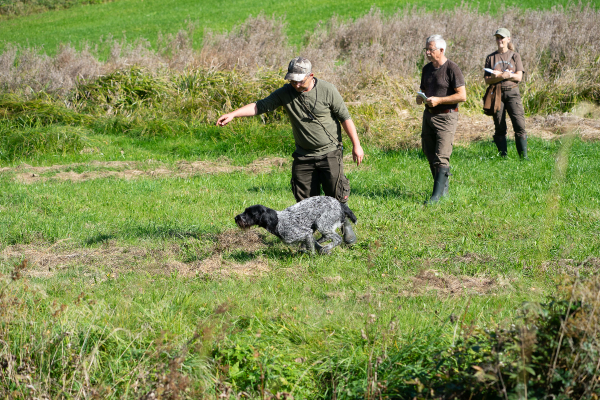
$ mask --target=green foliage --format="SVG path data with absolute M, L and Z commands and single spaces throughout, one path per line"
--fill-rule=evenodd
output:
M 4 95 L 0 97 L 0 116 L 5 120 L 10 120 L 17 127 L 39 127 L 54 124 L 84 124 L 93 120 L 87 115 L 78 113 L 49 97 L 42 94 L 42 98 L 28 99 L 24 99 L 15 95 Z
M 86 130 L 82 128 L 62 125 L 56 125 L 35 127 L 31 127 L 20 129 L 11 124 L 4 123 L 0 125 L 0 160 L 10 162 L 27 157 L 35 157 L 41 155 L 60 155 L 62 156 L 79 152 L 84 146 L 86 142 Z
M 222 113 L 235 109 L 264 97 L 284 84 L 281 71 L 262 71 L 252 76 L 235 71 L 214 71 L 201 69 L 189 70 L 179 74 L 163 74 L 155 75 L 137 67 L 130 70 L 120 71 L 101 77 L 90 83 L 79 85 L 69 98 L 78 110 L 101 115 L 120 115 L 129 117 L 137 113 L 142 119 L 166 116 L 174 118 L 191 118 L 203 122 L 214 123 L 214 118 Z M 263 117 L 263 122 L 271 122 L 281 120 L 285 114 L 280 110 Z
M 110 114 L 128 114 L 133 110 L 146 107 L 151 108 L 158 105 L 165 99 L 172 96 L 168 82 L 143 71 L 137 67 L 124 71 L 118 71 L 101 77 L 90 83 L 79 85 L 72 96 L 72 100 L 76 103 L 84 103 L 92 108 L 100 107 Z

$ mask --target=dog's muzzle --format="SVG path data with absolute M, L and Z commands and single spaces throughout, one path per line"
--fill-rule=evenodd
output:
M 249 227 L 246 222 L 244 218 L 243 219 L 243 214 L 236 215 L 234 219 L 236 224 L 242 229 L 246 229 Z

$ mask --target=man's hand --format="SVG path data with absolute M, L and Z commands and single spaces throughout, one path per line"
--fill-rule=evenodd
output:
M 361 146 L 359 145 L 355 146 L 353 146 L 353 148 L 352 153 L 354 162 L 356 162 L 358 167 L 360 165 L 364 157 L 364 152 Z
M 434 107 L 440 104 L 442 104 L 442 99 L 439 97 L 431 96 L 430 98 L 429 96 L 426 102 L 429 107 Z
M 250 103 L 227 114 L 222 115 L 217 121 L 216 125 L 221 127 L 226 125 L 230 122 L 236 117 L 247 117 L 257 115 L 258 111 L 256 103 Z
M 230 114 L 227 114 L 223 115 L 217 120 L 216 125 L 219 126 L 224 126 L 226 125 L 234 119 L 234 116 Z
M 420 96 L 416 96 L 416 101 L 417 105 L 419 105 L 423 104 L 423 98 Z

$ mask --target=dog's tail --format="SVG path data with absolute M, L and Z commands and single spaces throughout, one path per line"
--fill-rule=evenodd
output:
M 349 217 L 352 222 L 355 223 L 357 222 L 357 219 L 355 215 L 352 211 L 347 205 L 346 203 L 340 203 L 342 208 L 343 213 L 348 217 Z

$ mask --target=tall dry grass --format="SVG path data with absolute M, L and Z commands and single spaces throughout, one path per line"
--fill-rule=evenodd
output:
M 568 111 L 581 101 L 600 103 L 600 11 L 580 4 L 543 11 L 506 8 L 494 15 L 479 11 L 475 6 L 463 4 L 454 9 L 428 12 L 415 7 L 403 9 L 392 15 L 386 15 L 375 9 L 355 20 L 345 20 L 335 17 L 306 33 L 302 47 L 294 49 L 287 40 L 285 20 L 262 16 L 252 17 L 225 33 L 204 32 L 202 47 L 198 49 L 192 46 L 197 25 L 188 21 L 186 28 L 174 35 L 159 36 L 156 47 L 144 39 L 130 40 L 108 36 L 95 45 L 83 44 L 80 51 L 70 44 L 62 45 L 55 56 L 50 56 L 37 49 L 8 45 L 0 56 L 0 91 L 14 95 L 8 99 L 11 105 L 17 97 L 29 100 L 41 98 L 60 103 L 76 111 L 101 116 L 127 118 L 121 122 L 130 127 L 132 121 L 185 118 L 212 123 L 222 113 L 265 96 L 266 92 L 282 84 L 283 71 L 292 57 L 299 54 L 310 58 L 316 75 L 335 84 L 352 109 L 353 117 L 361 135 L 372 144 L 385 148 L 413 147 L 418 144 L 419 110 L 414 105 L 414 96 L 419 84 L 420 70 L 425 63 L 423 51 L 425 37 L 435 33 L 442 34 L 448 42 L 447 56 L 460 66 L 466 76 L 468 98 L 462 109 L 479 111 L 485 87 L 482 77 L 482 69 L 486 55 L 495 50 L 494 30 L 503 25 L 513 32 L 513 41 L 522 57 L 526 73 L 521 89 L 526 112 L 530 114 L 549 114 Z M 1 100 L 0 113 L 16 116 L 13 108 L 5 109 Z M 281 120 L 282 115 L 266 116 L 265 122 Z
M 133 66 L 156 72 L 165 69 L 183 70 L 197 68 L 254 72 L 261 68 L 282 69 L 295 54 L 302 54 L 312 60 L 317 75 L 336 84 L 341 91 L 349 95 L 368 86 L 378 86 L 382 76 L 414 82 L 424 63 L 423 47 L 425 38 L 434 33 L 442 34 L 448 42 L 447 54 L 472 80 L 481 76 L 485 56 L 495 50 L 495 42 L 492 35 L 496 28 L 503 26 L 511 29 L 514 44 L 522 57 L 529 81 L 540 80 L 540 84 L 571 85 L 581 82 L 597 85 L 600 78 L 600 12 L 588 6 L 580 5 L 541 11 L 506 8 L 496 15 L 480 12 L 475 6 L 463 4 L 454 9 L 428 12 L 416 7 L 402 9 L 392 15 L 385 15 L 376 8 L 356 20 L 342 20 L 336 17 L 306 33 L 304 45 L 295 50 L 287 41 L 285 20 L 258 15 L 222 34 L 206 31 L 202 47 L 198 51 L 192 48 L 191 38 L 196 27 L 193 23 L 177 34 L 159 38 L 159 45 L 155 49 L 142 39 L 131 42 L 110 37 L 104 41 L 111 47 L 108 60 L 100 60 L 96 51 L 87 44 L 79 51 L 69 44 L 62 45 L 56 56 L 50 57 L 37 50 L 8 45 L 0 57 L 0 87 L 6 91 L 64 93 L 72 89 L 81 80 L 87 80 Z

